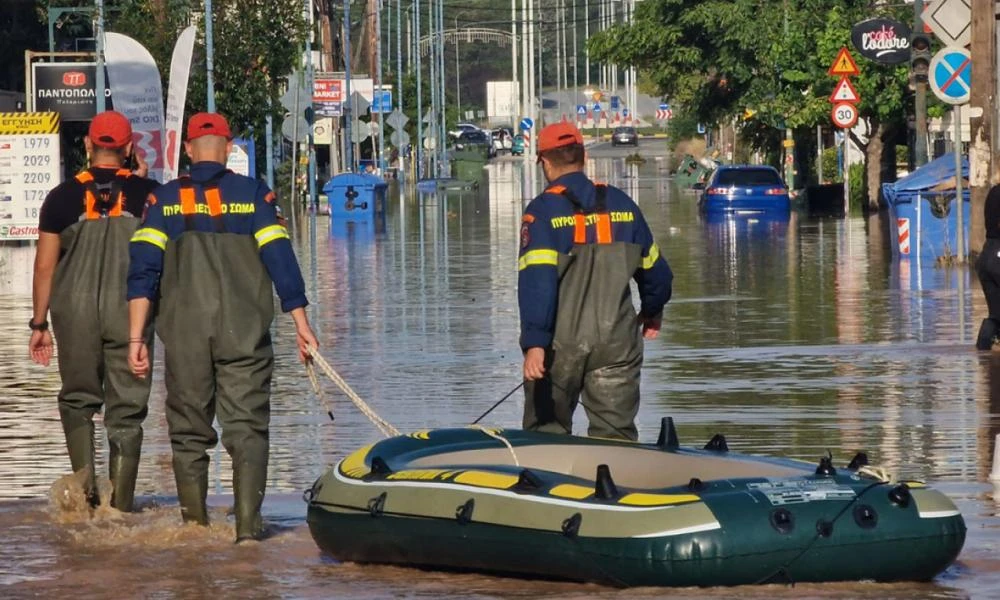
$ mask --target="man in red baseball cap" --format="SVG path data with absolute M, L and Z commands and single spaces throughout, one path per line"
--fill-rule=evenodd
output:
M 260 512 L 266 488 L 269 447 L 270 385 L 274 363 L 270 332 L 274 309 L 272 286 L 277 290 L 282 311 L 290 313 L 295 325 L 300 358 L 304 363 L 318 343 L 304 311 L 308 303 L 303 280 L 287 231 L 281 221 L 274 193 L 263 182 L 233 173 L 224 166 L 232 146 L 232 133 L 224 116 L 213 113 L 199 113 L 189 118 L 185 148 L 192 161 L 190 174 L 165 184 L 152 195 L 142 226 L 132 238 L 128 279 L 129 321 L 135 344 L 130 346 L 129 366 L 137 377 L 148 376 L 152 362 L 140 335 L 150 313 L 152 300 L 159 298 L 156 328 L 165 348 L 166 415 L 173 454 L 173 465 L 182 517 L 186 521 L 207 525 L 208 451 L 218 442 L 212 419 L 217 415 L 222 429 L 222 443 L 232 458 L 236 542 L 259 539 L 266 533 Z
M 228 141 L 233 137 L 227 120 L 221 114 L 215 113 L 203 113 L 194 114 L 189 120 L 187 130 L 187 141 L 191 142 L 201 137 L 210 135 L 224 138 Z
M 525 403 L 523 425 L 525 429 L 572 434 L 572 414 L 583 393 L 591 436 L 638 439 L 634 419 L 638 409 L 643 340 L 655 338 L 660 327 L 662 309 L 671 296 L 672 275 L 637 204 L 620 189 L 592 182 L 584 173 L 585 153 L 582 135 L 572 123 L 562 122 L 544 127 L 538 135 L 538 160 L 550 185 L 528 205 L 523 216 L 520 235 L 518 294 L 521 323 L 520 344 L 524 353 Z M 633 305 L 630 280 L 637 282 L 641 308 L 637 316 Z
M 132 150 L 132 130 L 128 119 L 118 112 L 106 111 L 92 119 L 84 142 L 91 167 L 54 188 L 43 201 L 39 218 L 39 238 L 35 254 L 33 312 L 29 350 L 32 360 L 47 367 L 53 355 L 53 341 L 47 318 L 51 311 L 52 326 L 59 341 L 58 365 L 62 381 L 58 405 L 73 471 L 89 470 L 85 493 L 93 506 L 99 502 L 95 478 L 94 414 L 103 410 L 110 454 L 109 469 L 112 486 L 111 506 L 123 511 L 132 509 L 150 386 L 149 376 L 137 380 L 128 374 L 128 327 L 124 285 L 127 273 L 129 241 L 137 227 L 146 199 L 159 183 L 129 171 L 124 165 Z M 151 340 L 152 329 L 148 327 L 137 334 Z
M 541 161 L 542 154 L 550 150 L 564 146 L 575 145 L 583 146 L 584 142 L 581 132 L 572 124 L 568 122 L 560 122 L 544 127 L 539 134 L 537 144 L 537 152 L 539 161 Z

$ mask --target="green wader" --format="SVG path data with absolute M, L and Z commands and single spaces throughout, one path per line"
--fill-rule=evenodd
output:
M 151 378 L 137 379 L 130 372 L 127 361 L 129 341 L 126 283 L 129 260 L 129 241 L 139 222 L 135 217 L 120 216 L 79 221 L 61 233 L 60 244 L 64 253 L 57 266 L 52 283 L 50 309 L 54 333 L 58 343 L 58 361 L 62 384 L 58 399 L 59 410 L 74 473 L 90 465 L 92 473 L 95 460 L 93 416 L 104 407 L 104 421 L 109 447 L 109 474 L 112 485 L 112 506 L 125 512 L 132 509 L 143 435 L 142 424 L 147 414 Z M 88 494 L 92 504 L 96 503 L 96 484 L 93 478 L 89 484 Z M 152 349 L 152 330 L 150 326 L 146 332 L 147 342 Z
M 189 231 L 167 244 L 160 285 L 161 295 L 156 330 L 164 344 L 167 394 L 166 411 L 178 495 L 184 520 L 207 525 L 206 499 L 208 484 L 209 450 L 219 441 L 212 422 L 218 414 L 224 446 L 232 459 L 237 540 L 259 538 L 264 530 L 260 512 L 265 491 L 269 451 L 269 401 L 273 356 L 269 330 L 273 317 L 272 283 L 260 259 L 254 237 L 246 235 Z
M 555 330 L 552 347 L 546 351 L 546 378 L 525 383 L 524 429 L 568 434 L 572 433 L 572 416 L 582 392 L 589 423 L 589 436 L 637 440 L 634 420 L 638 410 L 643 343 L 629 285 L 632 276 L 642 263 L 642 248 L 635 244 L 617 242 L 609 244 L 577 244 L 568 256 L 560 254 L 558 267 L 560 275 Z

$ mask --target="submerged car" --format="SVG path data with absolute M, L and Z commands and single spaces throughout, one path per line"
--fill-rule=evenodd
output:
M 631 145 L 637 147 L 639 144 L 639 138 L 636 128 L 629 126 L 625 126 L 621 127 L 618 127 L 613 131 L 611 139 L 613 146 L 624 145 Z
M 790 203 L 788 191 L 777 170 L 770 166 L 758 165 L 721 165 L 714 171 L 705 184 L 704 192 L 699 203 L 701 211 L 711 213 L 751 214 L 766 213 L 789 213 Z

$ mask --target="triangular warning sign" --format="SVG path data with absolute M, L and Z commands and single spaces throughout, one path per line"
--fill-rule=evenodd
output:
M 858 103 L 860 99 L 855 88 L 851 83 L 848 77 L 844 76 L 840 80 L 834 89 L 829 99 L 830 102 L 835 104 L 841 102 Z
M 846 46 L 842 47 L 827 73 L 832 76 L 847 76 L 860 74 L 858 67 Z

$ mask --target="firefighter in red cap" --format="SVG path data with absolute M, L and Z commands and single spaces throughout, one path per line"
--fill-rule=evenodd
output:
M 672 275 L 637 204 L 616 187 L 594 183 L 584 174 L 585 154 L 582 136 L 574 125 L 564 122 L 544 127 L 538 137 L 538 158 L 549 186 L 527 206 L 521 223 L 518 290 L 526 397 L 523 424 L 525 429 L 572 434 L 572 414 L 581 397 L 589 419 L 589 436 L 638 439 L 634 419 L 638 409 L 643 340 L 655 338 L 660 328 L 663 307 L 671 297 Z M 641 305 L 638 315 L 634 309 L 629 281 L 636 281 Z
M 103 409 L 109 450 L 109 473 L 112 484 L 111 506 L 126 512 L 132 509 L 150 387 L 149 374 L 139 379 L 132 377 L 127 363 L 129 336 L 125 295 L 129 241 L 136 229 L 146 198 L 159 183 L 134 174 L 123 166 L 133 151 L 131 125 L 125 116 L 109 110 L 94 117 L 84 141 L 91 167 L 53 189 L 41 204 L 39 234 L 34 267 L 33 308 L 29 354 L 36 364 L 48 365 L 53 354 L 53 341 L 47 318 L 51 311 L 52 327 L 59 342 L 58 363 L 62 384 L 57 403 L 73 470 L 90 469 L 85 491 L 92 507 L 99 503 L 95 474 L 94 415 Z M 136 336 L 151 341 L 152 330 L 146 326 L 136 331 Z M 139 158 L 140 172 L 146 168 Z
M 281 309 L 290 313 L 295 325 L 300 358 L 306 361 L 309 347 L 319 346 L 304 311 L 308 303 L 301 273 L 272 191 L 262 182 L 230 172 L 225 164 L 233 143 L 229 125 L 219 113 L 198 113 L 188 121 L 185 149 L 192 161 L 190 174 L 165 184 L 149 198 L 143 223 L 133 236 L 130 251 L 132 261 L 128 276 L 129 319 L 132 338 L 128 363 L 137 376 L 146 377 L 152 364 L 142 335 L 153 301 L 159 300 L 156 329 L 165 347 L 166 413 L 179 501 L 184 521 L 207 525 L 208 450 L 218 443 L 212 420 L 218 415 L 224 446 L 232 458 L 237 542 L 262 538 L 264 529 L 260 512 L 265 492 L 269 451 L 270 384 L 274 362 L 270 334 L 273 312 L 272 283 L 280 299 Z

